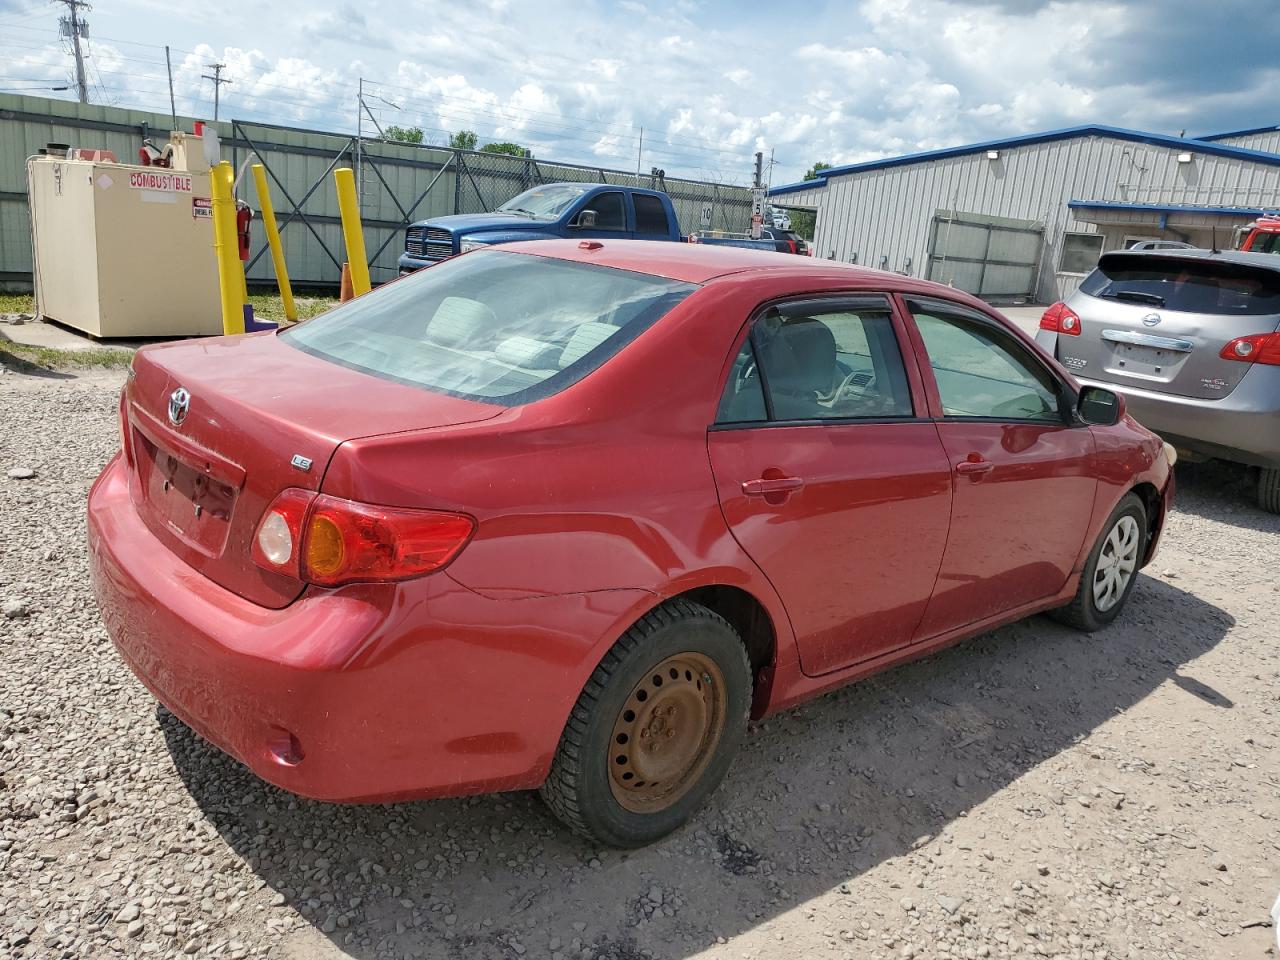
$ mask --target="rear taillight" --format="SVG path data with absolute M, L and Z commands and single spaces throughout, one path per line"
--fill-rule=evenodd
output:
M 476 526 L 469 516 L 438 511 L 377 506 L 291 488 L 279 494 L 259 523 L 252 550 L 254 562 L 263 568 L 322 586 L 336 586 L 344 583 L 401 580 L 433 572 L 446 566 L 469 540 Z
M 1280 366 L 1280 332 L 1253 335 L 1237 338 L 1227 343 L 1220 352 L 1219 356 L 1223 359 Z
M 1040 329 L 1051 331 L 1073 336 L 1079 336 L 1081 332 L 1081 322 L 1079 316 L 1064 303 L 1060 301 L 1049 307 L 1042 316 L 1039 325 Z

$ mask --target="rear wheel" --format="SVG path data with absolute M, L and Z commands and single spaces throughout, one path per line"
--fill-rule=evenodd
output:
M 1119 614 L 1136 582 L 1137 572 L 1146 551 L 1148 526 L 1145 506 L 1139 497 L 1131 493 L 1122 499 L 1108 520 L 1086 563 L 1076 596 L 1070 604 L 1050 612 L 1057 620 L 1091 633 L 1112 622 Z
M 1266 511 L 1280 514 L 1280 468 L 1263 468 L 1260 472 L 1257 493 L 1257 498 L 1259 506 Z
M 751 696 L 751 672 L 743 643 L 731 626 L 711 610 L 688 601 L 672 601 L 647 614 L 614 645 L 591 677 L 573 708 L 541 795 L 553 812 L 576 832 L 609 846 L 632 847 L 652 842 L 683 825 L 722 780 L 742 740 Z

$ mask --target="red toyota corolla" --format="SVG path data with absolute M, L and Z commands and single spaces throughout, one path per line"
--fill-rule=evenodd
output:
M 681 825 L 724 777 L 748 720 L 1001 624 L 1045 609 L 1088 631 L 1112 621 L 1153 552 L 1172 494 L 1172 449 L 1123 414 L 1123 400 L 1104 389 L 1085 389 L 982 302 L 946 287 L 885 273 L 744 250 L 643 242 L 543 241 L 474 252 L 434 266 L 284 332 L 161 345 L 139 350 L 120 404 L 124 445 L 89 494 L 93 578 L 104 618 L 124 659 L 161 701 L 199 733 L 274 784 L 314 799 L 383 801 L 536 787 L 569 826 L 606 844 L 642 845 Z

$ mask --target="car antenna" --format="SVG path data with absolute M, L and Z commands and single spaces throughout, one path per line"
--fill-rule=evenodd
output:
M 1211 224 L 1211 241 L 1212 245 L 1211 254 L 1215 255 L 1220 253 L 1216 239 L 1216 224 Z

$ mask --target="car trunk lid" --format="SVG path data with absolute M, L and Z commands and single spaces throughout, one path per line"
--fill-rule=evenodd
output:
M 1194 251 L 1176 254 L 1162 252 L 1106 254 L 1067 305 L 1080 317 L 1081 335 L 1058 337 L 1058 359 L 1084 378 L 1200 399 L 1218 399 L 1231 394 L 1251 365 L 1219 356 L 1224 346 L 1238 337 L 1273 332 L 1280 326 L 1280 270 Z
M 477 421 L 497 415 L 503 407 L 456 398 L 355 371 L 296 350 L 271 334 L 207 339 L 144 349 L 135 357 L 124 404 L 132 472 L 131 494 L 140 516 L 156 536 L 200 574 L 250 600 L 267 607 L 282 607 L 300 595 L 303 582 L 260 569 L 251 560 L 252 540 L 265 509 L 285 487 L 318 490 L 333 452 L 346 440 Z

